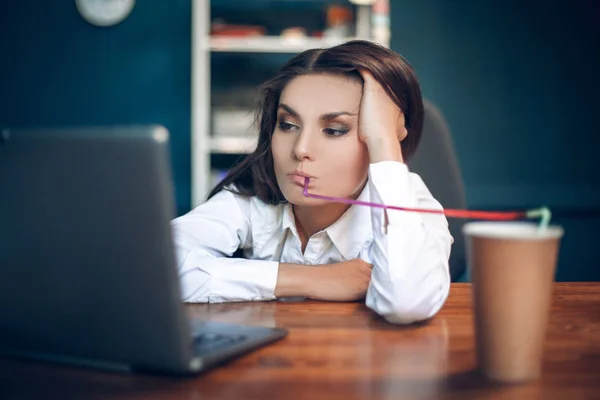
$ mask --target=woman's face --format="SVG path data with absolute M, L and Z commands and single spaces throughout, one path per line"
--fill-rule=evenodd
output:
M 304 75 L 291 80 L 281 94 L 277 115 L 277 120 L 271 144 L 274 161 L 274 168 L 278 184 L 285 198 L 291 203 L 297 205 L 317 205 L 324 204 L 323 200 L 308 198 L 303 195 L 304 176 L 309 176 L 309 192 L 333 197 L 357 197 L 366 181 L 368 172 L 369 158 L 366 145 L 358 138 L 358 118 L 362 92 L 362 84 L 356 80 L 342 76 L 330 75 Z

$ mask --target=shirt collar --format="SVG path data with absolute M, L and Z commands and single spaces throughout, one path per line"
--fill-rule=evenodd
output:
M 357 258 L 361 250 L 365 245 L 369 237 L 372 237 L 371 212 L 369 207 L 356 205 L 352 205 L 336 222 L 327 228 L 325 230 L 333 243 L 346 260 Z M 369 185 L 365 184 L 364 188 L 357 200 L 368 202 L 370 198 Z
M 291 203 L 286 203 L 283 208 L 282 224 L 282 228 L 284 233 L 288 228 L 298 239 L 299 237 L 296 227 L 294 215 Z
M 370 208 L 365 206 L 352 205 L 339 219 L 325 230 L 325 231 L 332 242 L 346 260 L 357 258 L 361 250 L 372 235 L 371 216 Z M 283 210 L 282 227 L 283 231 L 289 228 L 294 235 L 299 238 L 296 227 L 292 208 L 291 204 L 286 203 Z M 365 184 L 364 188 L 357 199 L 366 202 L 370 200 L 369 185 Z

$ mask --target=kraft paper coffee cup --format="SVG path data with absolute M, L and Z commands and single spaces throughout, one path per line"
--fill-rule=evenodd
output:
M 471 222 L 462 227 L 467 243 L 467 260 L 473 287 L 473 300 L 478 366 L 486 377 L 496 382 L 521 382 L 537 379 L 541 376 L 543 352 L 558 255 L 563 229 L 556 225 L 540 230 L 536 224 L 523 222 Z

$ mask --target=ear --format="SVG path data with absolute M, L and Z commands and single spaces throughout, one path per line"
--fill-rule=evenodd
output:
M 408 133 L 405 124 L 405 119 L 404 114 L 405 113 L 401 112 L 400 113 L 397 124 L 397 135 L 399 142 L 401 142 L 407 137 Z

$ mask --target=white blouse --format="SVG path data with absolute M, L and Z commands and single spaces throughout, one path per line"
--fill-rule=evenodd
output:
M 290 204 L 268 205 L 257 198 L 240 196 L 223 190 L 208 201 L 172 222 L 173 237 L 176 250 L 183 300 L 187 302 L 216 302 L 273 300 L 279 263 L 314 265 L 330 264 L 360 258 L 373 265 L 372 274 L 366 297 L 366 305 L 392 323 L 409 323 L 433 317 L 442 307 L 449 293 L 450 281 L 448 261 L 453 240 L 444 215 L 388 210 L 388 225 L 386 230 L 384 209 L 353 205 L 334 224 L 310 237 L 303 253 Z M 433 197 L 419 176 L 409 171 L 404 163 L 392 161 L 370 164 L 368 182 L 357 199 L 404 207 L 416 207 L 442 210 L 442 206 Z M 228 258 L 239 248 L 243 249 L 244 258 Z

